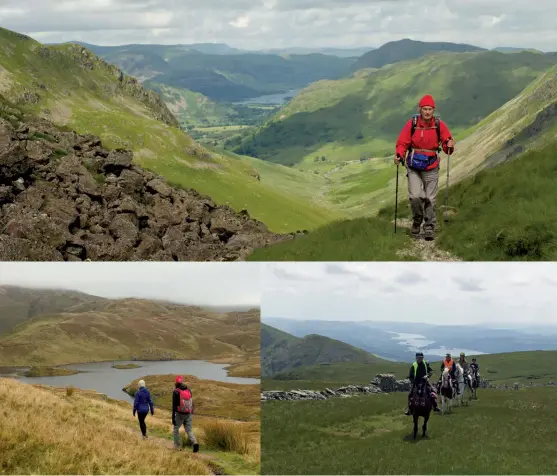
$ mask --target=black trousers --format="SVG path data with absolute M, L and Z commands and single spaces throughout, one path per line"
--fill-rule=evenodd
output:
M 148 414 L 149 413 L 139 413 L 138 411 L 137 416 L 138 414 L 139 425 L 143 436 L 147 436 L 146 435 L 147 428 L 145 423 L 145 419 Z

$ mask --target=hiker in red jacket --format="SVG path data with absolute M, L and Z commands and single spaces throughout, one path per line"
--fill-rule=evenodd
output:
M 175 378 L 175 387 L 172 398 L 172 418 L 174 442 L 174 447 L 177 451 L 181 449 L 181 442 L 179 432 L 181 426 L 184 426 L 187 435 L 193 445 L 193 452 L 199 452 L 199 445 L 192 429 L 192 416 L 194 412 L 194 406 L 192 392 L 184 382 L 182 375 Z
M 423 221 L 424 236 L 429 242 L 435 238 L 436 213 L 436 199 L 438 191 L 440 154 L 441 149 L 446 153 L 451 155 L 454 151 L 454 141 L 448 128 L 444 122 L 434 117 L 435 103 L 432 96 L 426 94 L 419 103 L 419 114 L 408 121 L 402 130 L 396 144 L 396 152 L 394 161 L 397 166 L 403 160 L 407 168 L 409 198 L 413 219 L 411 234 L 418 238 Z

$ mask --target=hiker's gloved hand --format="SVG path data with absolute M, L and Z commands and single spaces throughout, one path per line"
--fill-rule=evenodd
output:
M 394 164 L 396 165 L 400 165 L 398 164 L 402 161 L 402 157 L 401 157 L 397 154 L 396 154 L 394 160 Z
M 133 410 L 133 415 L 135 418 L 136 412 L 136 410 Z
M 454 151 L 454 141 L 453 139 L 449 139 L 447 142 L 447 148 L 450 156 Z

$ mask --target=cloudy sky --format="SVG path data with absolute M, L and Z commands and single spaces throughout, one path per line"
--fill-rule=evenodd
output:
M 20 262 L 10 263 L 2 262 L 0 266 L 0 285 L 16 285 L 30 287 L 71 289 L 98 296 L 111 298 L 132 297 L 162 299 L 184 304 L 218 306 L 259 306 L 261 289 L 258 263 L 220 263 L 216 262 L 198 263 L 159 263 L 155 262 L 81 263 L 64 262 L 60 263 L 26 263 Z
M 265 264 L 263 270 L 262 317 L 276 317 L 305 320 L 309 319 L 347 321 L 375 320 L 437 324 L 484 324 L 489 327 L 522 325 L 543 326 L 557 325 L 557 263 L 370 263 L 279 263 Z
M 389 41 L 408 37 L 416 40 L 464 42 L 486 47 L 507 46 L 533 47 L 548 51 L 557 51 L 557 38 L 553 27 L 557 13 L 557 2 L 553 0 L 538 0 L 527 2 L 515 0 L 437 0 L 430 2 L 417 0 L 147 0 L 0 0 L 0 26 L 25 33 L 43 42 L 59 42 L 76 40 L 105 45 L 136 43 L 185 44 L 199 42 L 223 42 L 233 46 L 249 49 L 296 46 L 379 46 Z

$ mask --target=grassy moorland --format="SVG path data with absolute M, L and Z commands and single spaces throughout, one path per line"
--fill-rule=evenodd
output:
M 136 299 L 104 300 L 92 311 L 86 304 L 83 308 L 73 307 L 61 312 L 35 316 L 21 323 L 12 331 L 0 336 L 0 361 L 3 366 L 53 366 L 72 363 L 127 360 L 135 360 L 204 359 L 233 364 L 232 373 L 258 378 L 260 374 L 258 361 L 260 337 L 260 325 L 259 310 L 242 312 L 240 321 L 237 313 L 221 313 L 193 307 Z
M 403 393 L 351 397 L 347 399 L 335 398 L 324 401 L 266 401 L 262 407 L 262 447 L 265 457 L 262 462 L 262 474 L 550 474 L 557 470 L 556 460 L 544 457 L 552 446 L 551 429 L 557 422 L 557 414 L 554 410 L 557 398 L 554 386 L 507 391 L 495 389 L 478 389 L 478 400 L 443 417 L 433 416 L 429 426 L 429 440 L 414 443 L 410 440 L 412 420 L 403 415 L 407 396 Z M 407 376 L 410 364 L 380 361 L 372 364 L 348 363 L 301 367 L 286 373 L 279 373 L 262 381 L 262 390 L 288 390 L 297 389 L 320 390 L 351 384 L 366 384 L 378 373 L 394 373 L 399 379 Z M 535 351 L 477 356 L 482 376 L 496 384 L 557 382 L 557 351 Z M 447 441 L 461 438 L 465 427 L 467 451 L 453 453 L 450 458 L 439 458 Z M 439 375 L 437 363 L 431 362 L 435 381 Z M 290 425 L 283 425 L 286 418 Z
M 259 421 L 260 407 L 260 385 L 235 384 L 196 378 L 190 375 L 184 375 L 184 381 L 193 392 L 195 404 L 195 413 L 198 415 L 224 418 L 241 421 Z M 135 380 L 125 387 L 126 392 L 134 396 L 137 389 L 137 384 L 139 380 L 143 379 L 152 395 L 156 407 L 172 410 L 172 393 L 174 389 L 174 381 L 175 375 L 149 375 Z
M 130 405 L 92 392 L 37 386 L 30 387 L 11 379 L 0 379 L 0 399 L 3 403 L 0 431 L 0 465 L 5 473 L 14 474 L 259 474 L 259 436 L 257 423 L 226 422 L 213 418 L 197 416 L 194 421 L 194 430 L 201 446 L 201 452 L 195 455 L 188 449 L 184 452 L 172 452 L 172 429 L 170 412 L 157 408 L 154 415 L 147 418 L 149 440 L 142 441 L 137 421 L 132 415 Z
M 557 472 L 557 460 L 548 456 L 553 450 L 553 429 L 557 424 L 557 395 L 554 388 L 535 388 L 516 391 L 480 390 L 477 401 L 472 401 L 468 407 L 456 408 L 452 414 L 443 416 L 434 415 L 430 420 L 427 440 L 411 441 L 412 420 L 403 414 L 408 399 L 405 393 L 356 397 L 323 401 L 265 402 L 262 409 L 262 474 L 551 474 Z M 463 441 L 464 450 L 446 453 L 447 441 Z

